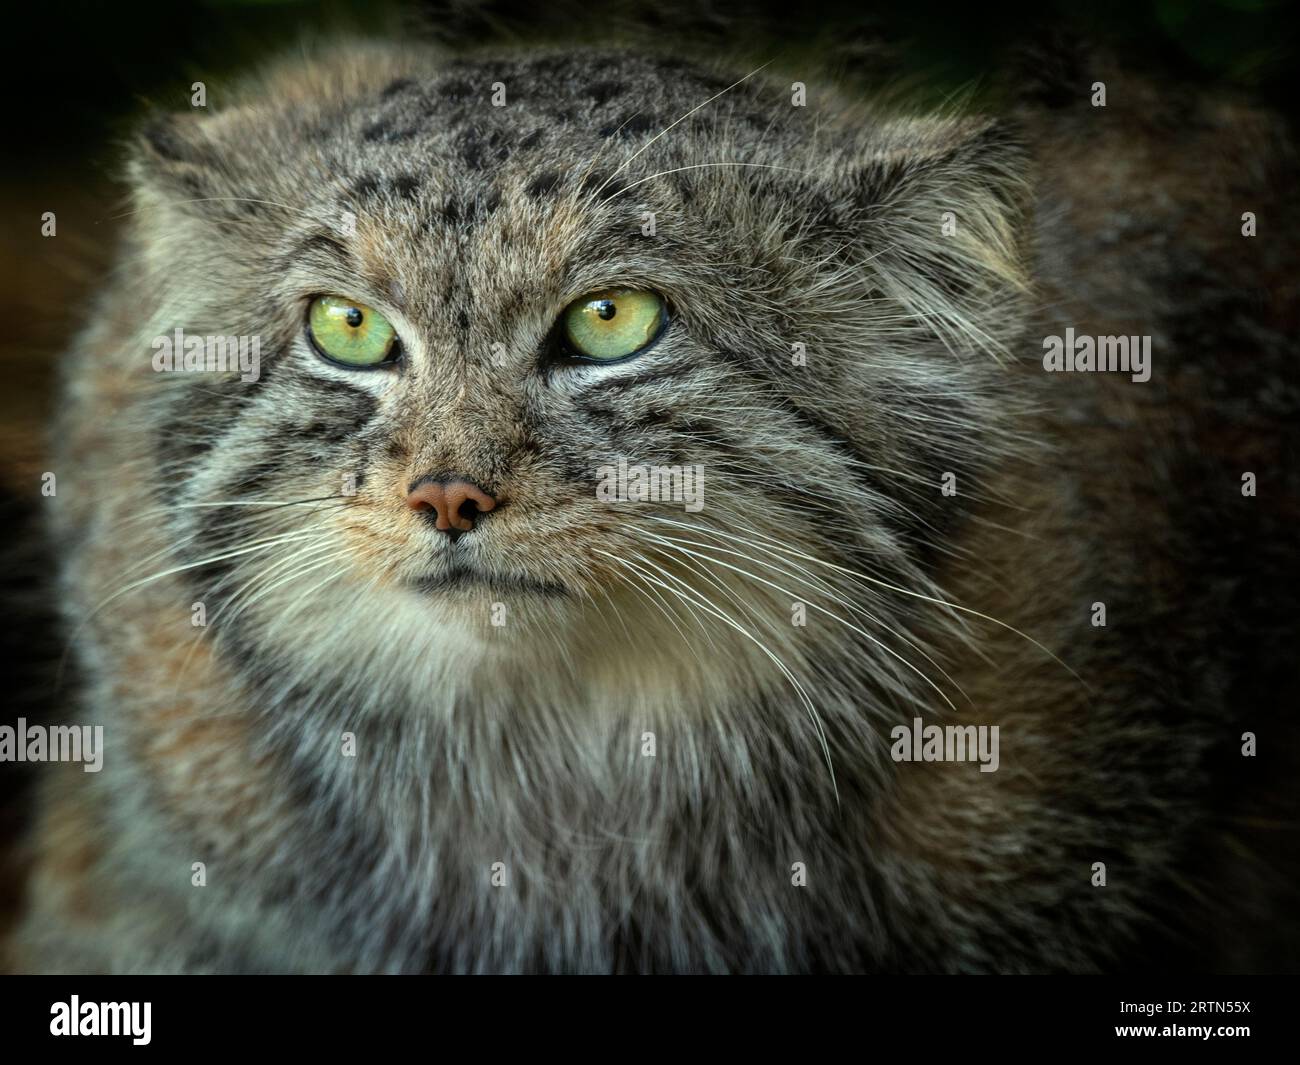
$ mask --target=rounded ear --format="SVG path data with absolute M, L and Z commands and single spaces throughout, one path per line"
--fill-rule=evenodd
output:
M 986 328 L 992 310 L 1014 301 L 1029 287 L 1026 264 L 1027 220 L 1031 186 L 1029 157 L 1010 127 L 988 120 L 927 119 L 895 122 L 873 131 L 869 142 L 860 148 L 852 178 L 872 267 L 882 290 L 916 314 L 925 318 L 948 339 L 961 339 L 998 352 L 997 334 Z
M 245 116 L 243 108 L 232 108 L 217 114 L 201 111 L 153 115 L 146 120 L 130 144 L 125 173 L 139 205 L 170 208 L 187 216 L 233 218 L 248 213 L 239 208 L 238 198 L 249 195 L 239 180 L 238 126 Z
M 149 118 L 139 132 L 137 148 L 137 157 L 143 165 L 159 168 L 188 164 L 197 165 L 211 161 L 209 133 L 204 127 L 217 122 L 214 116 L 202 111 L 189 113 L 155 114 Z

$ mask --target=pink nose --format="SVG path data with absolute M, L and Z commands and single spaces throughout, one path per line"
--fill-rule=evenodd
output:
M 470 531 L 474 526 L 475 516 L 492 511 L 498 504 L 494 498 L 467 480 L 457 478 L 441 482 L 429 481 L 419 484 L 407 494 L 407 504 L 414 511 L 434 511 L 436 515 L 436 529 L 449 533 Z

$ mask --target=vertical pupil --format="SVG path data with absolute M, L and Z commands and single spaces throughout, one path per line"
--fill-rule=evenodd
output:
M 605 321 L 611 320 L 615 316 L 617 309 L 613 300 L 604 299 L 596 302 L 595 309 L 599 318 Z
M 358 309 L 354 307 L 348 309 L 345 315 L 345 319 L 348 325 L 353 328 L 359 327 L 362 323 L 364 319 L 364 314 Z

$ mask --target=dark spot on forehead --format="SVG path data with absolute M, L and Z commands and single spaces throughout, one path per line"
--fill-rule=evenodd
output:
M 396 193 L 401 197 L 409 200 L 415 198 L 421 186 L 420 179 L 413 174 L 399 175 L 392 180 L 392 185 Z
M 380 179 L 374 174 L 365 174 L 355 180 L 350 187 L 353 195 L 358 198 L 365 198 L 375 195 L 381 187 Z
M 602 106 L 625 91 L 625 87 L 622 83 L 615 81 L 601 81 L 589 86 L 587 93 L 597 106 Z
M 454 200 L 448 200 L 438 209 L 434 217 L 427 221 L 424 227 L 428 230 L 434 230 L 443 225 L 455 225 L 461 221 L 463 214 L 462 210 L 458 202 Z
M 407 124 L 400 124 L 391 118 L 381 118 L 365 126 L 362 132 L 363 141 L 393 143 L 409 139 L 417 135 L 421 131 L 417 125 Z
M 628 138 L 645 134 L 655 127 L 654 117 L 639 113 L 623 116 L 619 121 L 603 126 L 599 132 L 601 136 L 606 138 L 616 135 L 622 138 Z
M 471 224 L 481 221 L 496 210 L 502 202 L 501 191 L 494 187 L 480 193 L 476 193 L 472 199 L 458 200 L 448 199 L 424 225 L 426 231 L 432 232 L 444 227 L 457 225 L 462 223 Z
M 582 193 L 593 196 L 602 201 L 609 199 L 625 189 L 627 185 L 617 177 L 597 172 L 587 175 L 581 183 L 580 188 Z
M 381 92 L 381 99 L 387 100 L 407 89 L 412 87 L 414 83 L 408 78 L 398 78 L 387 85 Z
M 476 127 L 470 127 L 459 134 L 456 141 L 456 148 L 463 162 L 471 170 L 482 170 L 493 164 L 502 162 L 509 156 L 510 147 L 504 134 L 500 130 L 484 131 Z
M 539 128 L 531 132 L 519 142 L 520 149 L 532 149 L 538 146 L 541 142 L 543 138 L 543 130 Z
M 597 171 L 586 174 L 580 184 L 580 191 L 584 194 L 593 194 L 605 181 L 609 179 L 610 175 L 602 172 Z
M 467 100 L 477 95 L 475 88 L 469 82 L 459 79 L 443 83 L 439 87 L 440 94 L 450 100 L 459 102 Z
M 526 187 L 527 195 L 535 199 L 541 198 L 550 194 L 560 182 L 560 173 L 553 171 L 547 171 L 535 177 Z

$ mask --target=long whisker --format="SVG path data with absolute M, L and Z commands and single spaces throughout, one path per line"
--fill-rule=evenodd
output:
M 578 181 L 579 185 L 592 171 L 596 163 L 604 152 L 617 140 L 618 133 L 630 122 L 640 115 L 642 111 L 637 111 L 628 115 L 615 129 L 610 137 L 606 138 L 599 148 L 593 153 Z
M 308 598 L 326 584 L 337 580 L 346 571 L 346 567 L 338 567 L 322 580 L 304 590 L 298 597 L 285 607 L 281 614 L 282 619 L 292 616 L 295 610 L 304 604 Z
M 795 168 L 769 164 L 741 161 L 720 161 L 714 162 L 688 165 L 658 172 L 632 182 L 622 187 L 616 192 L 607 198 L 606 202 L 610 202 L 636 186 L 660 177 L 689 170 L 713 167 L 750 167 L 786 171 L 805 175 L 809 172 Z
M 202 644 L 206 629 L 201 629 L 196 634 L 177 673 L 176 697 L 179 698 L 183 679 L 187 675 L 189 666 L 194 654 Z M 303 576 L 317 568 L 347 554 L 346 550 L 329 555 L 325 558 L 316 557 L 307 565 L 296 568 L 289 579 L 295 579 Z M 299 561 L 317 545 L 309 545 L 304 548 L 287 556 L 289 561 Z M 247 587 L 239 592 L 230 602 L 233 604 L 239 596 L 247 591 Z M 219 609 L 210 621 L 214 624 L 221 612 Z M 231 625 L 238 615 L 238 611 L 227 623 Z M 283 565 L 283 561 L 276 565 Z
M 722 560 L 703 555 L 697 555 L 783 593 L 793 600 L 804 602 L 814 610 L 834 619 L 865 638 L 919 677 L 942 698 L 947 705 L 955 711 L 956 707 L 942 690 L 928 677 L 915 666 L 870 633 L 853 623 L 791 591 L 748 571 L 732 565 Z M 650 533 L 658 542 L 677 544 L 680 550 L 692 555 L 698 554 L 682 544 L 719 551 L 745 558 L 760 565 L 767 565 L 760 560 L 724 548 L 676 538 L 666 538 Z M 956 682 L 927 654 L 921 648 L 915 648 L 943 673 L 946 678 L 956 686 Z M 778 567 L 766 566 L 773 569 Z
M 828 769 L 832 788 L 838 805 L 839 795 L 828 741 L 819 715 L 804 686 L 786 664 L 760 640 L 726 613 L 712 603 L 702 598 L 696 590 L 665 570 L 663 575 L 679 587 L 669 589 L 674 594 L 693 602 L 712 616 L 717 618 L 756 646 L 782 673 L 794 688 L 804 706 L 817 734 Z M 612 558 L 618 557 L 597 549 L 597 553 Z
M 217 610 L 212 621 L 224 618 L 225 624 L 233 626 L 234 622 L 251 606 L 265 597 L 286 582 L 300 575 L 301 564 L 306 560 L 315 561 L 319 555 L 328 554 L 332 557 L 344 557 L 350 552 L 350 548 L 340 548 L 338 543 L 317 539 L 296 551 L 289 553 L 286 557 L 251 579 Z M 269 578 L 288 567 L 292 569 L 287 575 L 268 583 Z M 225 618 L 224 612 L 231 607 L 236 608 Z M 252 595 L 259 584 L 266 586 Z
M 632 588 L 653 605 L 669 622 L 687 647 L 698 660 L 698 653 L 691 642 L 661 600 L 657 596 L 653 598 L 630 578 L 616 570 L 614 575 Z M 636 567 L 624 558 L 616 558 L 618 565 L 628 570 L 643 581 L 652 591 L 657 587 L 664 587 L 661 583 L 646 576 Z
M 602 184 L 593 195 L 598 199 L 600 193 L 612 180 L 638 157 L 675 127 L 712 102 L 751 78 L 770 65 L 770 60 L 690 110 L 652 137 L 636 151 L 631 154 Z
M 55 684 L 56 690 L 61 687 L 66 668 L 68 657 L 85 627 L 110 603 L 138 588 L 146 586 L 169 576 L 255 552 L 262 552 L 270 550 L 277 545 L 294 539 L 315 536 L 310 531 L 274 537 L 269 541 L 208 557 L 168 569 L 131 583 L 102 600 L 83 618 L 68 636 L 56 675 Z
M 887 589 L 893 592 L 931 603 L 951 611 L 962 613 L 991 623 L 1023 639 L 1041 651 L 1078 681 L 1087 691 L 1092 692 L 1092 688 L 1080 675 L 1048 648 L 1037 640 L 1007 622 L 969 607 L 944 599 L 914 591 L 802 552 L 756 532 L 754 533 L 770 544 L 773 550 L 793 555 L 816 564 Z

